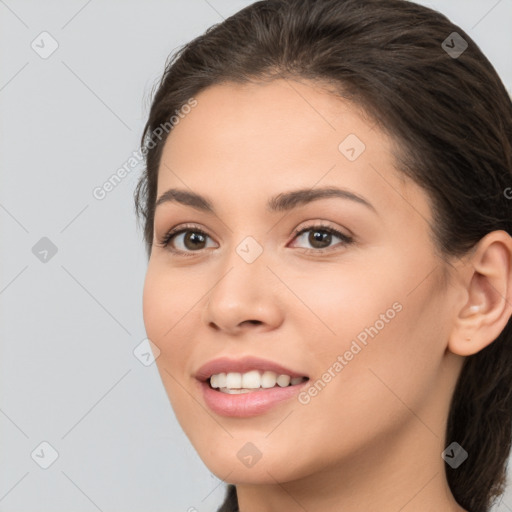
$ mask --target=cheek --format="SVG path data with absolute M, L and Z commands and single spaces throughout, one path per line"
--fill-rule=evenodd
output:
M 191 404 L 189 392 L 184 390 L 183 385 L 186 384 L 183 375 L 188 373 L 186 363 L 190 358 L 192 347 L 186 332 L 188 322 L 197 321 L 193 316 L 197 314 L 192 307 L 202 295 L 186 286 L 169 270 L 150 263 L 146 275 L 143 292 L 143 317 L 147 336 L 159 348 L 160 352 L 156 362 L 164 387 L 174 409 L 181 412 L 178 416 L 179 421 L 183 415 L 186 418 L 196 418 L 197 412 Z
M 350 273 L 333 273 L 330 280 L 321 277 L 302 279 L 296 295 L 303 294 L 322 323 L 309 314 L 298 322 L 304 323 L 299 331 L 312 333 L 304 341 L 315 378 L 327 383 L 318 385 L 319 393 L 310 400 L 322 409 L 329 410 L 329 404 L 344 402 L 355 419 L 358 410 L 365 416 L 360 404 L 372 402 L 370 407 L 378 416 L 384 403 L 391 412 L 395 393 L 412 406 L 422 401 L 429 386 L 435 379 L 444 349 L 444 331 L 446 327 L 442 314 L 443 292 L 436 286 L 434 274 L 425 279 L 426 271 L 422 273 L 419 268 L 433 269 L 431 265 L 417 266 L 415 261 L 392 260 L 382 257 L 379 265 L 364 265 L 364 271 L 358 272 L 354 266 Z M 333 421 L 345 421 L 343 414 L 332 410 Z M 319 283 L 328 283 L 328 287 L 320 287 Z
M 200 290 L 195 289 L 189 280 L 184 279 L 169 269 L 161 268 L 161 266 L 150 262 L 145 279 L 143 293 L 143 318 L 148 337 L 158 344 L 158 339 L 162 345 L 158 347 L 162 350 L 175 338 L 175 334 L 181 323 L 188 320 L 187 315 L 193 314 L 194 305 L 201 296 Z
M 154 262 L 148 266 L 143 291 L 143 316 L 147 336 L 161 350 L 156 362 L 165 389 L 179 419 L 193 417 L 198 411 L 193 412 L 189 394 L 195 381 L 191 376 L 194 370 L 193 366 L 194 356 L 198 348 L 192 341 L 198 338 L 195 333 L 201 321 L 201 311 L 199 302 L 205 291 L 200 279 L 195 279 L 181 269 L 172 269 Z
M 296 311 L 292 322 L 300 325 L 299 332 L 304 333 L 301 337 L 304 349 L 310 354 L 306 359 L 316 366 L 314 370 L 323 372 L 338 355 L 350 350 L 353 340 L 358 340 L 363 347 L 373 339 L 376 341 L 384 336 L 380 332 L 390 331 L 388 325 L 395 322 L 400 315 L 402 294 L 400 280 L 395 276 L 399 275 L 382 258 L 379 263 L 386 268 L 364 261 L 352 264 L 326 266 L 300 276 L 291 276 L 286 282 L 301 301 L 290 300 L 287 309 Z
M 161 350 L 162 348 L 158 342 L 165 332 L 170 327 L 167 323 L 172 316 L 164 314 L 166 301 L 170 299 L 165 291 L 162 280 L 158 278 L 158 274 L 154 271 L 151 265 L 148 268 L 145 279 L 143 291 L 143 316 L 146 332 L 149 338 L 156 343 Z

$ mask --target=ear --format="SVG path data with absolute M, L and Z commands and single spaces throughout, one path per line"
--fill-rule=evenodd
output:
M 456 315 L 447 348 L 453 353 L 464 356 L 475 354 L 494 341 L 504 329 L 512 315 L 512 238 L 506 231 L 498 230 L 489 233 L 479 241 L 462 269 L 459 269 L 461 279 L 458 285 L 464 287 L 462 296 L 466 297 L 455 310 Z

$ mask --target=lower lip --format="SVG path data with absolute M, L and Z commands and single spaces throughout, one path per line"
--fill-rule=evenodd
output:
M 224 393 L 211 388 L 208 382 L 197 381 L 201 388 L 206 405 L 214 412 L 222 416 L 239 417 L 248 417 L 260 415 L 266 412 L 277 405 L 297 395 L 300 391 L 309 381 L 305 381 L 299 384 L 285 387 L 275 387 L 247 393 L 234 394 Z

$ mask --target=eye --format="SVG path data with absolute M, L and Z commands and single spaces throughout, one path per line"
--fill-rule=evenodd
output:
M 190 256 L 194 253 L 206 248 L 204 245 L 209 237 L 205 232 L 195 225 L 182 225 L 167 232 L 159 242 L 159 246 L 168 247 L 171 252 L 181 255 Z M 314 249 L 306 249 L 305 252 L 310 253 L 319 253 L 328 252 L 336 247 L 327 247 L 332 243 L 333 237 L 340 239 L 341 243 L 337 245 L 345 246 L 354 242 L 353 238 L 340 232 L 336 229 L 327 225 L 315 224 L 295 231 L 295 235 L 294 239 L 302 239 L 306 238 L 306 242 L 311 244 Z M 178 248 L 174 247 L 175 240 L 178 240 Z M 310 232 L 310 236 L 304 237 L 307 232 Z
M 169 251 L 185 255 L 192 255 L 189 251 L 194 252 L 198 252 L 198 250 L 204 249 L 203 245 L 209 236 L 195 225 L 183 225 L 176 228 L 174 228 L 167 232 L 160 241 L 160 245 L 163 247 L 167 247 L 174 244 L 174 239 L 178 240 L 178 245 L 183 246 L 177 248 L 171 247 Z
M 345 246 L 354 242 L 353 238 L 340 232 L 336 229 L 327 225 L 312 225 L 295 231 L 295 239 L 302 239 L 304 242 L 304 237 L 308 243 L 315 249 L 308 249 L 304 252 L 311 253 L 321 253 L 330 251 L 331 249 L 335 249 L 335 246 L 328 247 L 334 238 L 339 238 L 342 242 L 337 245 Z M 305 236 L 309 231 L 309 236 L 305 237 Z

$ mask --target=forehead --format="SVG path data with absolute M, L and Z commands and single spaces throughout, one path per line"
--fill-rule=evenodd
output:
M 157 197 L 170 187 L 188 187 L 206 195 L 222 187 L 225 194 L 232 190 L 234 200 L 241 206 L 262 195 L 269 197 L 277 192 L 296 188 L 322 186 L 344 186 L 370 198 L 372 202 L 384 209 L 401 207 L 410 209 L 413 203 L 423 207 L 425 215 L 429 216 L 429 209 L 424 192 L 396 169 L 392 151 L 396 147 L 394 141 L 378 129 L 373 121 L 363 116 L 361 109 L 346 100 L 328 92 L 318 84 L 281 79 L 266 83 L 233 84 L 229 83 L 209 87 L 196 96 L 197 106 L 182 118 L 169 135 L 163 151 L 159 172 Z
M 219 155 L 223 149 L 236 155 L 256 156 L 260 159 L 266 156 L 274 157 L 285 152 L 288 162 L 293 155 L 304 162 L 304 147 L 320 149 L 338 157 L 338 145 L 349 132 L 359 137 L 361 141 L 368 139 L 372 126 L 362 118 L 356 106 L 313 83 L 279 79 L 268 83 L 226 84 L 215 85 L 204 90 L 196 97 L 197 105 L 172 131 L 166 145 L 175 154 L 185 139 L 195 138 L 196 147 L 202 151 L 213 148 Z M 375 141 L 381 145 L 387 142 L 374 131 L 370 146 L 375 147 Z M 319 155 L 311 155 L 316 160 Z

